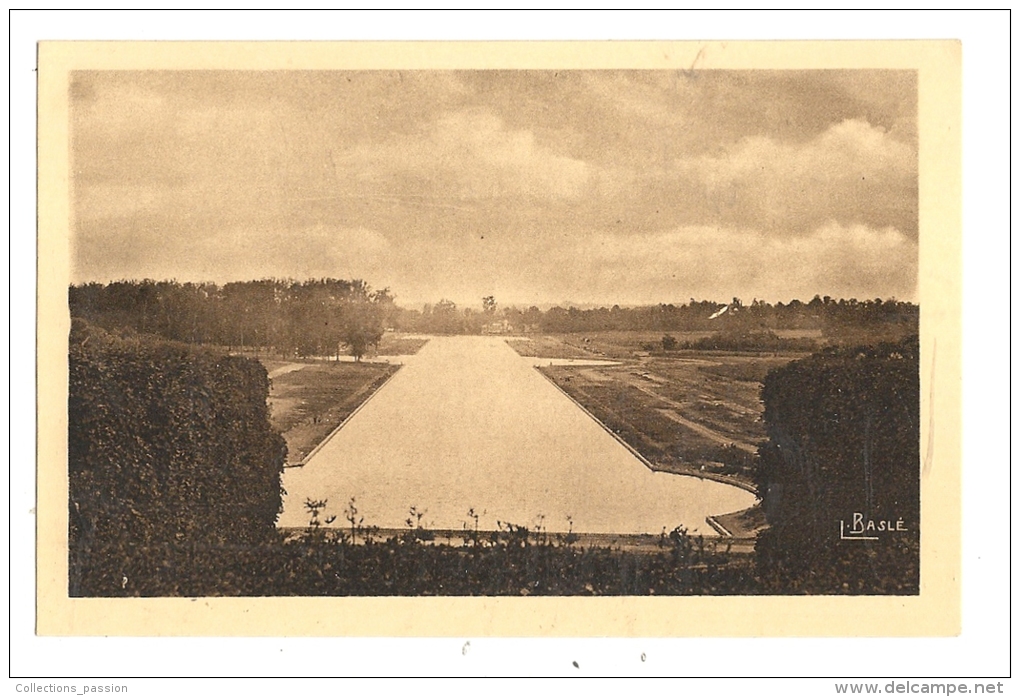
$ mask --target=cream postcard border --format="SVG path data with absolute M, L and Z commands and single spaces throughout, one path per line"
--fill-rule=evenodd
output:
M 699 42 L 166 42 L 40 42 L 38 84 L 37 567 L 36 630 L 39 635 L 229 636 L 946 636 L 960 633 L 961 153 L 961 44 L 955 41 Z M 920 247 L 918 293 L 921 309 L 921 591 L 918 596 L 868 597 L 823 596 L 479 598 L 69 598 L 67 592 L 67 358 L 70 213 L 68 75 L 71 70 L 134 70 L 493 69 L 523 69 L 917 69 L 919 96 L 919 211 Z

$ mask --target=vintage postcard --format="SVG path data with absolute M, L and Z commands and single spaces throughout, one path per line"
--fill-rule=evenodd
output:
M 956 42 L 139 43 L 44 42 L 39 46 L 38 633 L 48 635 L 668 636 L 953 635 L 960 630 L 960 45 Z

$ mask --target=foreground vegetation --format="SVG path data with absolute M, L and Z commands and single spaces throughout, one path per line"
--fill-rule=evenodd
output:
M 553 595 L 719 595 L 756 593 L 759 587 L 752 556 L 720 553 L 679 529 L 663 537 L 658 551 L 637 553 L 604 546 L 582 546 L 566 535 L 552 536 L 511 525 L 494 533 L 481 533 L 460 545 L 432 543 L 430 531 L 412 528 L 376 543 L 370 535 L 356 544 L 348 534 L 333 534 L 313 528 L 303 535 L 280 535 L 276 541 L 253 545 L 191 544 L 138 545 L 118 548 L 118 555 L 99 558 L 78 588 L 81 595 L 112 597 L 157 596 L 315 596 L 461 595 L 502 596 Z
M 319 365 L 279 374 L 280 385 L 291 384 L 297 401 L 280 408 L 274 428 L 268 406 L 270 383 L 266 368 L 256 360 L 125 331 L 112 333 L 75 319 L 69 339 L 69 593 L 74 596 L 161 595 L 353 595 L 710 594 L 915 594 L 919 587 L 919 397 L 917 337 L 853 348 L 834 346 L 810 355 L 747 350 L 691 355 L 680 343 L 635 349 L 620 367 L 583 367 L 588 373 L 549 372 L 551 377 L 604 410 L 607 424 L 618 418 L 620 437 L 653 442 L 667 464 L 672 439 L 678 439 L 677 466 L 689 466 L 692 447 L 710 448 L 699 462 L 733 468 L 715 473 L 756 487 L 768 528 L 759 533 L 754 555 L 725 553 L 678 529 L 663 537 L 655 552 L 635 552 L 608 545 L 580 545 L 573 536 L 549 536 L 513 524 L 495 533 L 470 535 L 458 545 L 437 543 L 429 531 L 414 527 L 384 539 L 360 533 L 360 519 L 349 535 L 323 531 L 317 518 L 322 502 L 309 502 L 310 526 L 304 534 L 285 534 L 274 527 L 281 505 L 280 477 L 288 448 L 279 431 L 299 425 L 339 398 L 316 372 L 334 367 Z M 590 356 L 621 356 L 634 339 L 617 334 L 614 342 L 574 334 L 564 350 Z M 871 521 L 903 521 L 894 531 L 847 540 L 839 526 L 859 518 Z M 356 367 L 369 390 L 378 380 L 365 365 Z M 739 515 L 743 525 L 759 525 L 760 512 Z

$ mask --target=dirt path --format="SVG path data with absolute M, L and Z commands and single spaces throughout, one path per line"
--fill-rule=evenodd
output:
M 633 380 L 626 380 L 627 384 L 671 407 L 656 410 L 664 416 L 696 432 L 706 438 L 722 445 L 732 445 L 744 451 L 752 454 L 757 452 L 757 446 L 734 439 L 703 425 L 686 418 L 677 413 L 683 407 L 680 403 L 665 397 Z
M 270 379 L 271 379 L 281 375 L 303 369 L 309 364 L 306 363 L 291 363 L 275 369 L 267 374 Z
M 727 446 L 731 445 L 746 452 L 753 454 L 757 452 L 757 448 L 753 446 L 727 437 L 709 428 L 685 418 L 681 416 L 671 409 L 661 408 L 657 411 L 667 418 L 688 428 L 696 432 L 706 438 L 723 446 Z

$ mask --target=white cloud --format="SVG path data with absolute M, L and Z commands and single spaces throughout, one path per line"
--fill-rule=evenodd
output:
M 538 143 L 530 130 L 509 130 L 501 119 L 480 109 L 445 113 L 419 134 L 388 139 L 384 145 L 362 145 L 340 156 L 344 166 L 360 173 L 362 178 L 384 183 L 395 174 L 411 179 L 419 188 L 442 196 L 467 199 L 487 199 L 509 197 L 522 197 L 542 199 L 574 198 L 585 192 L 591 179 L 589 166 L 582 161 L 556 153 Z
M 674 124 L 682 121 L 684 115 L 676 110 L 677 103 L 683 104 L 683 100 L 676 100 L 676 96 L 687 96 L 689 92 L 687 82 L 677 79 L 673 71 L 665 71 L 660 74 L 645 74 L 645 79 L 657 80 L 655 85 L 636 81 L 623 72 L 608 71 L 610 72 L 582 72 L 583 85 L 600 99 L 616 108 L 627 118 L 639 118 L 661 123 Z M 663 94 L 669 94 L 675 99 L 667 101 L 663 99 Z
M 589 286 L 596 297 L 613 297 L 613 287 L 620 285 L 641 289 L 629 302 L 656 302 L 693 297 L 723 299 L 730 295 L 771 300 L 809 299 L 816 294 L 864 298 L 878 295 L 910 299 L 915 298 L 918 257 L 917 243 L 897 229 L 827 223 L 806 236 L 779 237 L 748 229 L 687 227 L 666 232 L 631 236 L 595 235 L 574 250 L 572 256 L 583 261 L 583 272 L 576 276 L 574 294 Z
M 291 274 L 300 277 L 325 276 L 368 279 L 375 285 L 387 282 L 382 276 L 387 268 L 392 248 L 390 242 L 380 233 L 369 229 L 320 224 L 298 231 L 283 230 L 235 231 L 231 244 L 240 251 L 253 243 L 263 249 L 261 255 L 262 275 L 277 275 L 280 269 L 289 269 Z M 252 270 L 243 267 L 238 269 L 239 278 L 251 274 Z
M 737 222 L 779 231 L 806 232 L 831 219 L 844 224 L 865 224 L 875 227 L 891 225 L 916 235 L 917 157 L 912 147 L 881 129 L 858 120 L 846 120 L 831 127 L 814 138 L 802 143 L 780 142 L 767 137 L 747 137 L 717 153 L 680 161 L 677 166 L 687 179 L 703 184 L 705 198 L 717 202 L 723 222 Z
M 647 302 L 738 294 L 776 299 L 822 294 L 913 297 L 917 270 L 917 167 L 915 142 L 842 111 L 835 123 L 791 102 L 774 111 L 738 108 L 750 99 L 741 82 L 719 99 L 714 79 L 697 82 L 664 72 L 588 74 L 556 82 L 478 77 L 441 87 L 445 74 L 325 76 L 291 94 L 292 80 L 266 75 L 232 77 L 156 76 L 82 79 L 77 89 L 75 161 L 75 269 L 82 278 L 142 276 L 227 280 L 264 276 L 357 276 L 414 296 L 521 294 L 540 300 Z M 754 94 L 778 90 L 768 82 Z

